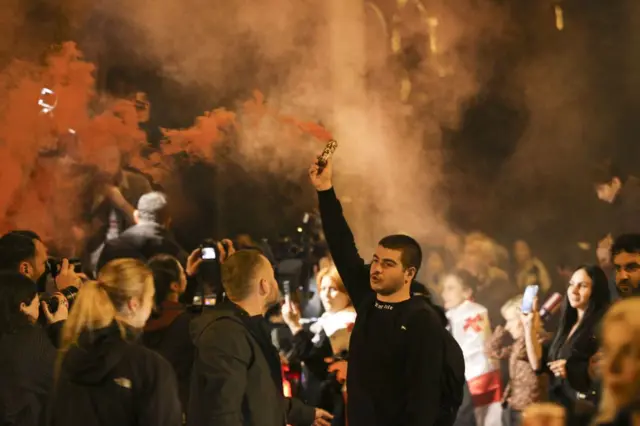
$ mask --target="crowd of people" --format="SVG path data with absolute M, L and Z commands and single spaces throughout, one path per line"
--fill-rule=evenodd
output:
M 635 230 L 636 196 L 633 179 L 611 173 L 595 185 L 598 196 L 613 205 L 615 221 L 593 251 L 593 262 L 557 270 L 548 267 L 524 240 L 515 241 L 511 251 L 481 232 L 449 235 L 438 247 L 423 247 L 407 234 L 382 237 L 370 260 L 362 259 L 332 183 L 333 163 L 313 163 L 308 174 L 317 192 L 326 253 L 314 263 L 309 294 L 303 296 L 288 287 L 270 249 L 246 236 L 186 251 L 171 234 L 170 200 L 141 177 L 124 171 L 115 152 L 106 161 L 99 188 L 88 203 L 88 225 L 73 231 L 85 242 L 81 265 L 67 259 L 57 262 L 50 258 L 47 244 L 34 231 L 14 230 L 0 237 L 0 422 L 4 425 L 146 425 L 277 426 L 544 425 L 636 425 L 640 418 L 640 227 Z M 537 295 L 527 303 L 523 294 L 534 286 Z

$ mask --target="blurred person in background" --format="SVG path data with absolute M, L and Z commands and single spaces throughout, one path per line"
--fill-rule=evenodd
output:
M 53 341 L 37 323 L 41 308 L 49 324 L 62 325 L 68 314 L 68 306 L 65 298 L 58 295 L 59 307 L 53 315 L 47 305 L 40 302 L 35 282 L 19 272 L 0 272 L 0 424 L 5 425 L 37 426 L 46 424 L 46 403 L 53 385 L 54 366 L 57 352 L 56 347 L 57 342 Z
M 97 264 L 97 270 L 114 258 L 118 251 L 124 249 L 132 249 L 138 252 L 147 260 L 158 254 L 165 254 L 173 256 L 186 266 L 187 253 L 175 240 L 169 229 L 172 221 L 170 210 L 166 195 L 160 192 L 149 192 L 140 197 L 133 215 L 135 224 L 122 232 L 117 238 L 106 241 Z
M 468 237 L 465 247 L 463 257 L 460 263 L 460 268 L 465 270 L 475 277 L 479 283 L 474 294 L 474 301 L 487 308 L 489 312 L 490 324 L 497 324 L 501 322 L 500 309 L 508 300 L 517 295 L 518 291 L 516 286 L 512 285 L 506 272 L 494 266 L 496 258 L 493 242 L 489 239 L 480 234 L 475 234 Z
M 248 249 L 255 249 L 259 251 L 274 265 L 276 264 L 276 260 L 272 250 L 268 243 L 261 241 L 260 242 L 256 241 L 248 234 L 239 234 L 236 238 L 234 245 L 237 250 Z
M 442 305 L 441 295 L 442 293 L 442 282 L 447 270 L 445 266 L 444 258 L 441 251 L 437 249 L 428 249 L 426 256 L 426 263 L 420 275 L 420 282 L 424 285 L 431 295 L 433 302 L 439 305 Z
M 451 333 L 462 349 L 465 363 L 465 375 L 470 393 L 477 426 L 501 426 L 501 381 L 499 364 L 485 355 L 485 344 L 491 333 L 491 329 L 487 309 L 471 300 L 478 282 L 474 277 L 464 270 L 458 270 L 444 277 L 442 296 Z M 463 421 L 459 418 L 455 425 L 463 426 Z M 466 407 L 460 407 L 461 412 L 469 409 Z
M 175 374 L 171 364 L 157 353 L 137 343 L 137 338 L 153 310 L 154 287 L 152 271 L 141 261 L 132 259 L 119 259 L 109 263 L 100 272 L 99 281 L 87 282 L 80 291 L 64 328 L 56 382 L 51 403 L 51 424 L 63 426 L 143 425 L 179 426 L 183 420 Z
M 222 282 L 228 300 L 191 322 L 191 335 L 197 351 L 191 381 L 189 408 L 187 414 L 187 424 L 195 426 L 282 426 L 289 424 L 296 426 L 330 426 L 331 415 L 325 411 L 308 406 L 293 398 L 285 398 L 283 391 L 283 381 L 280 355 L 272 343 L 267 322 L 264 317 L 268 308 L 278 300 L 279 292 L 273 268 L 267 258 L 255 250 L 241 250 L 228 256 L 225 252 L 221 253 L 222 269 Z
M 569 425 L 583 425 L 591 415 L 592 405 L 597 402 L 597 395 L 585 395 L 578 392 L 579 389 L 590 388 L 589 366 L 592 356 L 598 351 L 598 344 L 595 335 L 597 326 L 611 303 L 606 275 L 598 266 L 588 265 L 577 268 L 572 276 L 562 305 L 559 326 L 550 345 L 540 343 L 539 336 L 543 331 L 536 300 L 532 313 L 523 315 L 523 323 L 525 327 L 525 339 L 528 358 L 532 368 L 537 372 L 549 374 L 551 380 L 550 393 L 550 400 L 565 407 Z
M 640 222 L 637 217 L 640 217 L 640 179 L 629 175 L 610 162 L 607 162 L 600 165 L 595 171 L 593 180 L 597 197 L 601 200 L 611 205 L 610 213 L 607 221 L 609 229 L 608 234 L 614 238 L 626 233 L 636 233 L 640 232 Z M 605 235 L 602 239 L 606 239 Z
M 47 247 L 36 233 L 26 230 L 15 230 L 7 233 L 0 238 L 0 270 L 18 272 L 32 279 L 38 286 L 38 292 L 46 292 L 46 281 L 48 274 L 48 263 L 49 257 Z M 79 288 L 81 284 L 81 277 L 74 272 L 74 266 L 69 264 L 67 258 L 63 260 L 55 280 L 55 289 L 61 291 L 69 287 Z
M 616 238 L 611 248 L 611 255 L 615 269 L 616 285 L 619 296 L 623 298 L 640 295 L 640 234 L 623 234 Z
M 308 402 L 335 414 L 336 410 L 343 405 L 342 386 L 334 377 L 330 377 L 327 367 L 326 359 L 336 357 L 343 358 L 348 350 L 351 333 L 356 317 L 356 312 L 335 266 L 322 271 L 318 275 L 318 291 L 325 311 L 319 319 L 307 330 L 303 328 L 300 322 L 300 311 L 294 303 L 285 303 L 282 308 L 283 319 L 290 329 L 293 336 L 293 349 L 289 356 L 290 360 L 297 360 L 302 361 L 309 372 L 318 381 L 322 383 L 320 395 Z
M 504 392 L 503 399 L 502 426 L 520 426 L 522 422 L 522 411 L 531 404 L 547 401 L 548 395 L 548 379 L 546 375 L 538 375 L 532 368 L 528 360 L 521 312 L 522 296 L 517 296 L 506 303 L 501 309 L 501 313 L 505 321 L 504 325 L 497 326 L 492 335 L 488 340 L 485 347 L 487 355 L 494 359 L 508 359 L 509 381 Z
M 616 273 L 613 263 L 611 250 L 613 243 L 612 237 L 608 237 L 604 240 L 599 242 L 596 249 L 596 258 L 600 267 L 605 273 L 607 275 L 612 302 L 619 299 L 619 295 L 616 283 Z
M 523 415 L 523 426 L 565 426 L 567 417 L 565 408 L 560 405 L 546 402 L 544 403 L 538 403 L 532 404 L 525 408 Z
M 84 205 L 81 224 L 73 229 L 79 239 L 86 240 L 84 265 L 86 273 L 95 273 L 98 260 L 105 242 L 115 239 L 126 229 L 135 223 L 134 211 L 141 196 L 152 191 L 149 181 L 141 175 L 123 169 L 123 162 L 121 153 L 116 145 L 111 145 L 94 152 L 97 169 L 86 183 L 82 198 Z
M 596 422 L 598 425 L 625 426 L 634 426 L 640 423 L 640 297 L 631 297 L 614 304 L 604 317 L 601 331 L 602 353 L 602 359 L 599 365 L 599 373 L 602 378 L 602 394 Z
M 152 271 L 155 290 L 155 301 L 152 313 L 144 328 L 142 341 L 145 346 L 156 351 L 169 361 L 175 370 L 178 383 L 178 388 L 183 410 L 186 414 L 188 403 L 191 370 L 194 357 L 194 348 L 189 331 L 189 324 L 196 315 L 188 311 L 186 305 L 180 302 L 181 295 L 187 290 L 187 275 L 179 261 L 175 257 L 165 254 L 161 254 L 151 258 L 147 265 Z M 193 276 L 202 262 L 199 249 L 188 258 L 187 269 Z
M 446 270 L 450 271 L 457 267 L 463 256 L 464 246 L 462 237 L 458 234 L 454 232 L 450 232 L 445 236 L 444 245 L 444 249 L 443 258 Z
M 538 285 L 541 296 L 547 294 L 551 287 L 551 279 L 545 266 L 538 258 L 534 256 L 528 243 L 523 240 L 517 240 L 514 244 L 514 256 L 516 263 L 515 280 L 519 291 L 523 291 L 529 285 Z

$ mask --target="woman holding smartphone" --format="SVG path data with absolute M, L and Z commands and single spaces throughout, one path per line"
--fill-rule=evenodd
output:
M 523 313 L 523 323 L 525 327 L 525 342 L 529 361 L 533 369 L 539 374 L 549 374 L 551 378 L 549 398 L 567 409 L 568 425 L 586 424 L 584 417 L 593 413 L 582 412 L 593 403 L 593 395 L 583 395 L 576 391 L 574 380 L 583 380 L 589 377 L 589 359 L 598 351 L 598 344 L 595 335 L 595 328 L 609 307 L 610 298 L 607 278 L 602 269 L 594 265 L 588 265 L 577 268 L 572 275 L 563 302 L 559 326 L 550 345 L 542 345 L 537 338 L 542 328 L 536 302 L 531 313 L 527 314 Z M 573 361 L 567 369 L 567 361 L 570 357 Z

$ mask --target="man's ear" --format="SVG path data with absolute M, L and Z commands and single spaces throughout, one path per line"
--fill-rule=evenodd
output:
M 29 262 L 24 261 L 20 263 L 19 270 L 20 273 L 28 277 L 32 277 L 33 273 L 33 269 Z
M 414 267 L 410 267 L 406 269 L 406 272 L 408 275 L 409 282 L 413 281 L 416 277 L 417 273 L 417 269 Z

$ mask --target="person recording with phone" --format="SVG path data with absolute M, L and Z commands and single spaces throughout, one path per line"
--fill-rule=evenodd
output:
M 610 305 L 610 295 L 606 274 L 597 265 L 586 265 L 576 269 L 571 277 L 561 310 L 559 327 L 549 345 L 542 345 L 538 338 L 542 328 L 536 297 L 530 309 L 524 306 L 522 316 L 527 354 L 531 367 L 540 374 L 545 373 L 550 376 L 551 383 L 549 396 L 552 401 L 566 407 L 569 426 L 586 424 L 597 400 L 597 395 L 583 395 L 576 390 L 585 388 L 583 381 L 590 381 L 589 362 L 598 349 L 598 343 L 596 339 L 596 327 Z
M 485 345 L 486 354 L 493 359 L 508 360 L 509 380 L 504 392 L 503 399 L 502 426 L 519 426 L 522 422 L 522 412 L 529 405 L 548 400 L 548 375 L 539 375 L 532 369 L 527 356 L 524 331 L 522 319 L 523 296 L 518 296 L 506 302 L 501 309 L 501 313 L 505 321 L 504 325 L 498 325 Z M 538 337 L 544 341 L 547 333 Z M 525 303 L 525 305 L 533 306 L 533 298 L 530 303 Z

